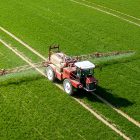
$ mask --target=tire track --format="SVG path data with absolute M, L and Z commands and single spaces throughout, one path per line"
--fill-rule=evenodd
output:
M 90 4 L 93 4 L 101 8 L 102 8 L 115 12 L 128 17 L 133 19 L 136 20 L 140 21 L 140 18 L 138 18 L 134 16 L 121 12 L 117 10 L 111 9 L 113 8 L 108 8 L 108 7 L 97 4 L 93 2 L 91 2 L 84 0 L 80 0 L 86 2 Z
M 13 34 L 6 30 L 2 27 L 0 25 L 0 30 L 1 30 L 10 36 L 18 42 L 24 46 L 38 56 L 44 60 L 47 61 L 47 58 L 46 58 L 39 53 L 27 44 L 21 40 Z
M 114 110 L 119 114 L 125 118 L 129 121 L 136 125 L 138 127 L 140 127 L 140 123 L 135 120 L 125 113 L 119 109 L 118 109 L 106 100 L 100 96 L 96 94 L 93 92 L 90 93 L 93 94 L 95 96 L 104 103 L 110 107 Z
M 99 11 L 106 14 L 110 15 L 117 18 L 127 22 L 131 24 L 136 25 L 138 27 L 140 27 L 140 24 L 130 20 L 122 17 L 118 15 L 112 13 L 108 11 L 104 10 L 100 8 L 97 8 L 97 7 L 86 4 L 85 3 L 74 0 L 68 0 L 70 1 L 77 4 L 90 8 L 95 9 L 93 10 Z

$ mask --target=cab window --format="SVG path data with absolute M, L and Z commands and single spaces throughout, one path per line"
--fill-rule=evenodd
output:
M 93 69 L 84 69 L 86 70 L 81 70 L 81 74 L 82 76 L 93 75 Z

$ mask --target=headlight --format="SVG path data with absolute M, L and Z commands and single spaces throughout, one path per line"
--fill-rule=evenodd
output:
M 83 88 L 83 86 L 81 85 L 79 85 L 78 88 Z

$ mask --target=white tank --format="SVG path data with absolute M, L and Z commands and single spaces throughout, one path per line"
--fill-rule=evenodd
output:
M 51 63 L 53 63 L 56 67 L 58 71 L 62 71 L 62 68 L 64 68 L 66 63 L 65 58 L 66 60 L 66 55 L 62 53 L 55 53 L 51 55 L 50 59 Z

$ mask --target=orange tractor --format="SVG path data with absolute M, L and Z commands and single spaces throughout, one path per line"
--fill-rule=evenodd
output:
M 46 68 L 45 72 L 47 76 L 50 81 L 55 81 L 56 79 L 60 79 L 58 80 L 63 81 L 63 85 L 64 89 L 67 94 L 72 95 L 76 89 L 83 89 L 89 92 L 96 90 L 97 80 L 93 77 L 95 65 L 92 63 L 88 61 L 83 61 L 79 62 L 79 61 L 70 57 L 59 51 L 59 46 L 51 46 L 49 50 L 49 56 L 48 60 L 45 64 Z

